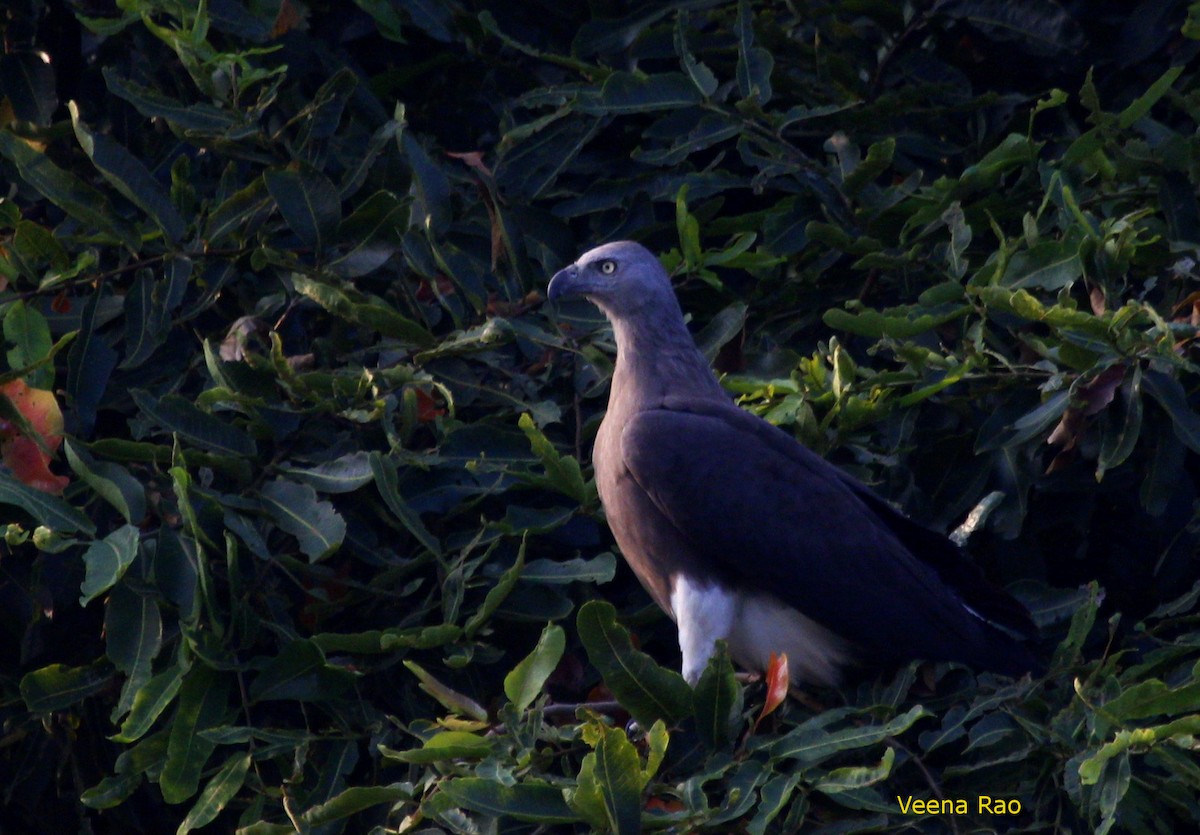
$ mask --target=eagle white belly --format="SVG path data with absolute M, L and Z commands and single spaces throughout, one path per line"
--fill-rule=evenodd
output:
M 682 573 L 674 577 L 670 599 L 672 616 L 679 628 L 679 639 L 683 657 L 682 672 L 685 679 L 695 685 L 713 652 L 717 640 L 726 639 L 732 657 L 737 664 L 753 671 L 765 671 L 771 652 L 787 654 L 791 680 L 795 684 L 837 685 L 841 668 L 854 660 L 850 643 L 770 594 L 735 590 L 719 584 L 704 584 Z

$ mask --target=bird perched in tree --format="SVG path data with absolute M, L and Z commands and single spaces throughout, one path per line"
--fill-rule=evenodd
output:
M 874 661 L 952 660 L 1014 676 L 1033 669 L 1036 663 L 1013 635 L 1031 636 L 1035 628 L 1024 606 L 985 580 L 948 539 L 909 520 L 860 482 L 819 457 L 782 430 L 733 404 L 689 333 L 666 271 L 651 252 L 635 242 L 621 241 L 594 248 L 551 278 L 549 300 L 582 295 L 598 306 L 612 323 L 617 350 L 608 408 L 595 440 L 593 459 L 599 493 L 610 526 L 623 555 L 653 599 L 678 624 L 683 676 L 694 685 L 721 638 L 740 667 L 765 671 L 770 653 L 786 652 L 793 684 L 835 685 L 846 666 Z

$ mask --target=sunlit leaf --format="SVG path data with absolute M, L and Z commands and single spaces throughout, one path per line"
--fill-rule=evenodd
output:
M 547 679 L 559 663 L 565 648 L 565 632 L 561 627 L 551 624 L 546 627 L 533 651 L 518 663 L 504 679 L 504 691 L 517 710 L 525 710 L 540 693 Z

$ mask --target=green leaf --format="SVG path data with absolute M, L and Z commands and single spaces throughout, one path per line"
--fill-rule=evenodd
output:
M 483 722 L 488 720 L 487 711 L 473 699 L 445 685 L 412 660 L 406 660 L 402 663 L 420 680 L 420 688 L 448 709 L 458 714 Z
M 999 182 L 1002 175 L 1016 168 L 1033 163 L 1036 159 L 1039 146 L 1023 134 L 1014 133 L 1009 135 L 975 164 L 965 169 L 959 179 L 959 188 L 966 192 L 994 188 Z
M 1191 408 L 1181 383 L 1175 378 L 1157 370 L 1147 370 L 1143 377 L 1143 384 L 1148 394 L 1156 400 L 1169 417 L 1175 435 L 1182 443 L 1195 452 L 1200 452 L 1200 416 Z
M 263 663 L 258 674 L 251 683 L 247 694 L 253 703 L 274 700 L 301 701 L 326 701 L 336 698 L 354 684 L 354 676 L 348 670 L 329 664 L 323 651 L 312 640 L 294 640 L 286 645 L 277 655 Z
M 147 733 L 161 714 L 174 700 L 179 691 L 186 670 L 178 665 L 173 665 L 153 677 L 133 695 L 131 708 L 118 733 L 109 738 L 116 742 L 125 743 L 135 742 Z
M 93 133 L 81 119 L 76 102 L 68 102 L 68 108 L 77 140 L 100 174 L 124 196 L 141 209 L 164 233 L 167 239 L 173 243 L 178 242 L 187 232 L 187 224 L 170 199 L 168 194 L 142 162 L 109 136 Z
M 482 604 L 467 620 L 463 626 L 463 634 L 468 638 L 472 638 L 480 627 L 487 622 L 508 597 L 522 575 L 524 564 L 527 538 L 523 538 L 514 564 L 502 574 L 497 583 L 488 592 Z
M 180 305 L 192 268 L 191 260 L 184 257 L 175 257 L 167 260 L 164 279 L 155 276 L 147 271 L 139 274 L 132 288 L 127 292 L 124 303 L 126 330 L 124 357 L 119 366 L 123 369 L 139 367 L 151 357 L 165 341 L 170 329 L 172 311 Z
M 808 767 L 819 763 L 842 751 L 854 750 L 877 745 L 889 737 L 903 733 L 919 720 L 934 715 L 920 705 L 915 705 L 906 712 L 882 724 L 864 725 L 831 732 L 810 722 L 800 726 L 772 743 L 770 747 L 771 757 L 777 759 L 794 759 L 798 761 L 795 767 Z
M 563 561 L 544 559 L 528 562 L 521 573 L 522 582 L 558 585 L 566 584 L 572 582 L 606 583 L 612 580 L 616 572 L 617 559 L 612 553 L 606 552 L 589 559 L 579 558 Z
M 1121 410 L 1110 408 L 1107 412 L 1101 440 L 1101 445 L 1097 460 L 1096 479 L 1100 480 L 1108 470 L 1118 467 L 1126 460 L 1133 451 L 1140 434 L 1142 421 L 1141 366 L 1136 364 L 1130 372 L 1125 384 L 1121 389 Z
M 15 165 L 23 181 L 65 212 L 80 222 L 84 228 L 102 233 L 136 253 L 140 248 L 141 239 L 135 228 L 121 216 L 102 193 L 52 162 L 46 155 L 35 150 L 7 129 L 0 130 L 0 153 Z
M 354 0 L 355 4 L 373 18 L 380 34 L 387 39 L 400 43 L 406 43 L 402 33 L 408 22 L 405 16 L 401 13 L 400 6 L 387 0 Z
M 1086 600 L 1082 600 L 1073 614 L 1067 634 L 1060 643 L 1055 652 L 1052 664 L 1054 668 L 1062 668 L 1077 662 L 1082 648 L 1095 623 L 1097 612 L 1104 595 L 1097 582 L 1093 581 L 1087 585 L 1088 596 Z
M 371 301 L 356 302 L 345 292 L 330 284 L 310 278 L 299 273 L 293 273 L 291 277 L 292 284 L 298 293 L 314 301 L 323 308 L 336 316 L 373 329 L 385 336 L 397 339 L 421 347 L 433 346 L 437 342 L 425 327 L 401 315 L 390 308 Z
M 696 685 L 693 697 L 697 728 L 705 746 L 710 752 L 726 748 L 735 739 L 743 705 L 742 687 L 737 682 L 733 665 L 724 642 L 719 640 L 716 650 L 710 658 Z
M 67 272 L 72 264 L 72 260 L 60 241 L 46 228 L 36 223 L 19 218 L 15 223 L 15 231 L 7 243 L 8 257 L 24 276 L 33 281 L 40 283 L 48 278 L 43 273 L 47 266 L 60 274 Z M 80 260 L 92 258 L 91 254 L 80 254 Z
M 79 332 L 68 353 L 67 391 L 73 403 L 80 426 L 79 434 L 89 437 L 94 427 L 97 411 L 106 391 L 113 370 L 117 363 L 118 355 L 98 331 L 102 324 L 97 318 L 104 295 L 103 286 L 98 286 L 88 299 L 79 322 Z
M 420 515 L 410 507 L 399 492 L 397 470 L 394 462 L 378 453 L 370 453 L 370 463 L 376 486 L 389 509 L 422 546 L 437 556 L 441 555 L 441 548 L 437 539 L 430 533 L 421 520 Z
M 1002 432 L 991 438 L 980 438 L 975 452 L 983 452 L 1002 447 L 1014 447 L 1045 433 L 1051 425 L 1060 419 L 1070 404 L 1070 390 L 1062 390 L 1052 395 L 1045 401 L 1016 420 Z
M 753 12 L 750 0 L 739 0 L 737 18 L 733 31 L 738 41 L 738 58 L 736 72 L 738 91 L 743 99 L 755 99 L 760 106 L 768 103 L 772 97 L 770 78 L 774 63 L 774 58 L 769 51 L 760 47 L 754 47 Z
M 885 749 L 881 761 L 875 766 L 852 766 L 836 768 L 821 776 L 812 787 L 826 794 L 835 794 L 854 790 L 886 780 L 891 773 L 896 751 L 891 747 Z
M 239 753 L 230 756 L 208 783 L 189 812 L 176 830 L 177 835 L 182 835 L 206 825 L 216 819 L 218 815 L 237 794 L 244 784 L 251 760 L 250 753 Z
M 204 230 L 204 239 L 211 245 L 223 242 L 226 236 L 235 234 L 240 241 L 249 239 L 270 214 L 275 204 L 267 188 L 265 180 L 261 177 L 251 181 L 248 185 L 233 193 L 213 209 L 208 215 Z
M 102 498 L 115 508 L 129 523 L 135 524 L 141 521 L 145 515 L 145 488 L 124 467 L 110 462 L 99 462 L 91 459 L 84 449 L 68 438 L 64 444 L 65 455 L 72 470 Z
M 295 465 L 283 465 L 278 468 L 279 472 L 293 480 L 309 485 L 320 493 L 337 494 L 352 492 L 370 483 L 374 478 L 370 465 L 369 453 L 360 450 L 311 467 L 302 467 Z
M 143 778 L 143 773 L 138 771 L 107 776 L 96 785 L 84 791 L 80 797 L 80 802 L 91 809 L 101 810 L 114 808 L 125 802 L 137 789 L 141 785 Z
M 114 588 L 107 605 L 105 620 L 106 654 L 116 668 L 127 675 L 135 687 L 130 689 L 131 693 L 151 679 L 151 663 L 162 647 L 163 629 L 161 613 L 156 599 L 130 590 L 127 584 L 122 583 Z
M 491 817 L 508 817 L 527 822 L 543 824 L 566 824 L 578 821 L 580 816 L 573 812 L 564 799 L 562 789 L 540 780 L 530 779 L 508 786 L 489 779 L 469 777 L 440 781 L 435 799 L 445 796 L 446 800 L 437 804 L 434 810 L 443 805 L 463 808 Z
M 431 649 L 445 646 L 458 640 L 463 634 L 463 629 L 455 624 L 444 624 L 401 630 L 387 630 L 380 633 L 378 644 L 380 650 L 386 652 L 404 648 Z
M 1047 240 L 1014 254 L 1010 260 L 1004 278 L 1005 285 L 1014 288 L 1024 288 L 1035 287 L 1047 290 L 1059 290 L 1073 283 L 1084 275 L 1079 241 L 1051 241 Z
M 10 304 L 4 314 L 3 325 L 4 338 L 10 345 L 7 355 L 9 367 L 15 369 L 27 367 L 49 356 L 53 347 L 53 341 L 45 318 L 41 313 L 25 304 L 24 300 L 18 299 Z M 54 380 L 54 367 L 41 367 L 30 372 L 25 378 L 31 388 L 52 389 Z
M 111 680 L 111 673 L 99 666 L 69 667 L 62 664 L 53 664 L 25 674 L 20 680 L 19 689 L 23 702 L 31 713 L 48 713 L 65 709 L 109 687 Z
M 595 823 L 597 805 L 602 809 L 606 828 L 619 835 L 636 835 L 641 832 L 642 792 L 644 785 L 640 760 L 637 751 L 621 728 L 601 728 L 594 752 L 585 756 L 577 781 L 577 788 L 570 802 L 577 810 L 588 809 L 588 820 Z
M 1174 688 L 1157 679 L 1138 682 L 1102 706 L 1102 713 L 1122 723 L 1163 715 L 1175 715 L 1200 712 L 1200 683 L 1193 675 L 1193 680 Z
M 161 118 L 176 129 L 188 133 L 215 136 L 222 135 L 237 124 L 236 111 L 225 111 L 204 102 L 188 105 L 118 76 L 113 67 L 104 67 L 102 72 L 109 91 L 133 105 L 143 115 L 149 118 Z
M 690 214 L 687 207 L 686 198 L 688 187 L 686 183 L 680 187 L 676 197 L 676 227 L 680 243 L 680 248 L 686 268 L 691 271 L 699 270 L 702 266 L 703 259 L 698 220 Z
M 386 759 L 415 764 L 422 764 L 461 759 L 482 759 L 492 754 L 494 750 L 493 742 L 486 737 L 473 733 L 462 731 L 442 731 L 430 737 L 421 748 L 405 750 L 381 749 Z
M 678 673 L 661 668 L 647 655 L 633 648 L 628 632 L 616 622 L 616 609 L 608 602 L 592 600 L 582 606 L 577 617 L 578 630 L 591 662 L 600 672 L 609 688 L 620 702 L 641 725 L 648 726 L 659 719 L 673 725 L 692 714 L 692 690 Z
M 323 174 L 307 163 L 298 162 L 285 169 L 268 170 L 263 175 L 267 189 L 289 227 L 304 244 L 314 248 L 319 256 L 333 244 L 342 215 L 340 195 L 332 182 Z
M 330 263 L 330 267 L 341 276 L 351 278 L 364 275 L 380 267 L 399 250 L 403 231 L 409 224 L 410 205 L 388 191 L 378 191 L 357 207 L 352 214 L 338 225 L 337 238 L 343 248 L 343 253 Z
M 565 649 L 565 631 L 557 625 L 548 624 L 543 631 L 534 650 L 517 664 L 504 678 L 504 692 L 518 711 L 524 711 L 540 694 L 546 681 L 559 664 Z
M 749 835 L 762 835 L 767 831 L 767 827 L 783 810 L 803 777 L 801 772 L 789 774 L 780 774 L 767 781 L 763 786 L 760 793 L 760 801 L 754 817 L 746 828 Z
M 147 391 L 133 388 L 130 392 L 139 409 L 168 433 L 174 433 L 204 448 L 220 454 L 237 457 L 252 458 L 257 454 L 257 448 L 253 438 L 234 426 L 200 409 L 181 396 L 169 394 L 157 399 Z
M 30 514 L 37 523 L 60 533 L 82 532 L 89 535 L 95 533 L 95 525 L 89 518 L 64 500 L 27 486 L 14 479 L 8 472 L 0 470 L 0 505 L 8 505 L 18 507 Z
M 1149 113 L 1154 104 L 1166 94 L 1185 69 L 1184 65 L 1178 65 L 1169 68 L 1149 87 L 1145 93 L 1137 98 L 1118 115 L 1118 126 L 1121 130 L 1125 130 Z
M 583 505 L 595 504 L 596 499 L 596 490 L 594 481 L 585 481 L 578 460 L 571 456 L 560 454 L 537 425 L 530 414 L 526 412 L 519 417 L 518 425 L 528 438 L 532 450 L 541 461 L 545 469 L 547 485 L 563 493 Z
M 328 557 L 340 547 L 346 535 L 346 522 L 329 501 L 318 500 L 316 492 L 311 486 L 280 479 L 263 484 L 260 494 L 263 507 L 280 528 L 296 537 L 303 553 L 314 563 Z
M 311 827 L 316 827 L 337 821 L 369 808 L 384 804 L 393 804 L 400 800 L 410 797 L 411 791 L 399 785 L 393 786 L 368 786 L 348 788 L 330 800 L 305 810 L 301 817 L 303 822 Z M 295 831 L 293 827 L 288 831 Z
M 228 708 L 229 680 L 208 667 L 197 665 L 188 672 L 180 690 L 178 705 L 171 724 L 167 748 L 167 757 L 159 781 L 164 800 L 172 804 L 182 803 L 197 792 L 201 774 L 216 745 L 203 737 L 200 732 L 215 726 L 222 720 Z
M 578 106 L 580 112 L 595 115 L 620 115 L 674 109 L 698 104 L 703 101 L 702 95 L 690 78 L 682 73 L 673 72 L 650 75 L 642 75 L 621 71 L 612 73 L 604 82 L 598 93 L 582 98 Z
M 848 174 L 843 178 L 843 188 L 847 194 L 855 195 L 872 182 L 891 166 L 894 155 L 896 143 L 894 138 L 890 137 L 869 145 L 867 156 Z
M 964 305 L 937 314 L 921 313 L 913 318 L 907 310 L 897 309 L 886 313 L 871 309 L 864 310 L 860 313 L 852 313 L 840 308 L 832 308 L 826 311 L 822 319 L 830 328 L 873 338 L 890 337 L 900 339 L 908 339 L 936 328 L 946 323 L 963 317 L 971 312 L 971 308 Z
M 442 233 L 451 220 L 450 185 L 445 173 L 439 166 L 435 165 L 418 139 L 408 130 L 399 135 L 399 146 L 412 171 L 414 188 L 416 200 L 412 208 L 410 223 L 414 226 L 425 229 L 434 234 Z
M 687 13 L 684 9 L 677 13 L 674 35 L 675 50 L 680 59 L 683 70 L 704 98 L 710 98 L 716 91 L 718 87 L 718 81 L 710 69 L 695 58 L 688 46 L 687 39 Z
M 127 524 L 117 529 L 101 540 L 94 541 L 83 555 L 85 567 L 85 577 L 81 585 L 80 605 L 85 606 L 92 600 L 112 587 L 123 575 L 139 554 L 140 532 L 136 526 Z

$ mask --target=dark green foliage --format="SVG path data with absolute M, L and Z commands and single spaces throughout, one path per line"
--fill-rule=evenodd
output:
M 1200 93 L 1195 82 L 1200 13 L 1183 1 L 1136 5 L 1029 2 L 591 4 L 363 0 L 359 3 L 136 0 L 114 4 L 24 0 L 5 17 L 0 138 L 0 309 L 8 370 L 58 394 L 70 436 L 54 465 L 72 484 L 57 498 L 0 471 L 5 530 L 0 583 L 0 765 L 5 823 L 36 831 L 345 831 L 706 831 L 887 830 L 1191 831 L 1200 819 L 1194 748 L 1200 724 L 1196 501 L 1200 431 L 1194 342 L 1200 322 Z M 867 672 L 817 712 L 792 702 L 754 728 L 763 689 L 739 683 L 721 654 L 693 691 L 678 677 L 674 631 L 614 557 L 587 463 L 611 368 L 611 337 L 590 305 L 543 306 L 546 277 L 591 244 L 628 235 L 661 252 L 705 350 L 743 406 L 784 427 L 932 527 L 948 531 L 977 506 L 991 509 L 968 543 L 974 560 L 1028 604 L 1042 630 L 1047 677 L 1016 682 L 945 665 Z M 965 815 L 915 817 L 905 800 L 964 799 Z M 1020 814 L 997 818 L 977 806 L 980 795 L 1020 801 Z

